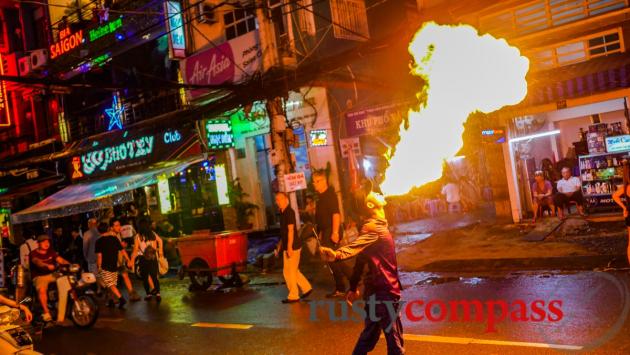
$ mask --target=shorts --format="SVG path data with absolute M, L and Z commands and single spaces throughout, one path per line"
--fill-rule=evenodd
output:
M 52 274 L 48 274 L 46 275 L 38 276 L 34 278 L 33 279 L 33 283 L 36 289 L 38 290 L 44 288 L 42 289 L 47 289 L 49 284 L 52 283 L 56 282 L 56 277 Z
M 101 280 L 102 285 L 107 288 L 113 287 L 117 285 L 118 279 L 118 272 L 113 272 L 105 270 L 101 270 L 98 276 Z

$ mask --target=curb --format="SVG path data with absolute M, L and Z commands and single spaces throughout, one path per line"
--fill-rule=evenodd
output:
M 469 271 L 495 271 L 499 270 L 503 271 L 507 270 L 511 271 L 526 270 L 547 270 L 551 269 L 558 270 L 576 271 L 581 270 L 590 270 L 609 267 L 619 268 L 628 266 L 627 255 L 598 255 L 576 256 L 554 257 L 532 258 L 514 258 L 445 260 L 437 261 L 427 264 L 414 271 L 444 272 Z

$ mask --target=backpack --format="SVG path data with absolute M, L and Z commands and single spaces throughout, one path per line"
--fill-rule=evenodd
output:
M 151 245 L 147 245 L 147 246 L 144 251 L 143 255 L 146 260 L 155 260 L 157 257 L 157 250 Z

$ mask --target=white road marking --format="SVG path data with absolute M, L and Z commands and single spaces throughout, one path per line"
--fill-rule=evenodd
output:
M 505 341 L 498 340 L 478 339 L 473 338 L 453 337 L 426 335 L 404 334 L 402 335 L 405 340 L 415 341 L 460 344 L 477 344 L 490 345 L 513 346 L 543 348 L 569 350 L 582 350 L 583 346 L 568 345 L 527 342 Z
M 237 329 L 246 330 L 251 328 L 254 326 L 250 324 L 241 324 L 219 323 L 214 323 L 198 322 L 200 323 L 195 323 L 190 326 L 196 327 L 209 328 Z

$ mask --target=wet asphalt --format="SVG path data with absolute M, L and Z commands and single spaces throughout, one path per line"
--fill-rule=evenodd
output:
M 555 354 L 559 353 L 630 354 L 630 270 L 617 271 L 570 273 L 550 272 L 454 275 L 419 273 L 406 273 L 402 275 L 404 302 L 416 301 L 410 308 L 402 307 L 406 354 Z M 78 330 L 69 323 L 46 329 L 36 344 L 36 350 L 50 354 L 350 354 L 363 325 L 349 308 L 347 321 L 330 320 L 330 304 L 321 304 L 332 284 L 326 269 L 312 264 L 305 273 L 316 288 L 309 301 L 286 305 L 279 301 L 287 296 L 280 270 L 261 276 L 253 276 L 250 284 L 240 289 L 221 291 L 189 292 L 187 279 L 181 281 L 173 277 L 162 279 L 162 302 L 158 304 L 154 301 L 129 304 L 124 311 L 102 307 L 98 323 L 90 330 Z M 473 311 L 468 321 L 463 321 L 463 312 L 452 312 L 451 301 L 478 301 L 482 304 L 481 312 Z M 381 339 L 372 354 L 386 354 L 385 340 Z M 334 306 L 336 318 L 342 315 L 342 301 Z M 489 304 L 494 310 L 494 326 L 490 325 Z M 548 305 L 555 300 L 555 314 Z M 430 301 L 432 307 L 427 311 L 426 305 Z

